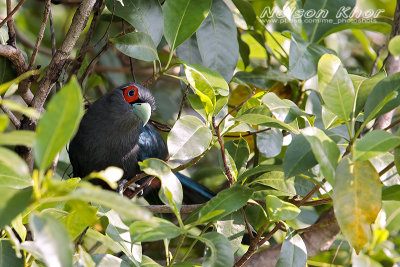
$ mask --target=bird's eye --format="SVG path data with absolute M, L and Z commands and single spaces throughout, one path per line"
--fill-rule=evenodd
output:
M 135 101 L 139 98 L 138 89 L 138 88 L 134 86 L 130 86 L 126 88 L 125 88 L 123 93 L 125 101 L 129 103 L 131 103 Z

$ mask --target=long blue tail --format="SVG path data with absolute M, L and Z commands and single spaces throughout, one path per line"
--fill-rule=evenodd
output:
M 190 204 L 198 204 L 206 202 L 215 196 L 216 194 L 206 187 L 180 173 L 175 173 L 175 174 L 181 183 L 183 188 L 184 200 L 185 203 Z

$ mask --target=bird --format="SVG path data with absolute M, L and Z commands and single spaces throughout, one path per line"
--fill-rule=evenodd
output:
M 84 177 L 95 171 L 101 171 L 110 166 L 120 167 L 124 172 L 123 176 L 120 181 L 128 181 L 140 172 L 139 162 L 149 158 L 157 158 L 163 160 L 168 159 L 168 149 L 162 137 L 152 125 L 148 123 L 151 115 L 156 109 L 156 102 L 150 91 L 142 85 L 132 82 L 115 88 L 102 96 L 90 106 L 82 118 L 77 133 L 70 142 L 68 151 L 73 170 L 73 177 Z M 175 173 L 182 185 L 184 194 L 184 201 L 188 204 L 197 204 L 205 202 L 214 197 L 215 193 L 181 173 Z

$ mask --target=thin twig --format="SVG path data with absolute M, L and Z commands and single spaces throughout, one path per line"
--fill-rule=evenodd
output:
M 28 70 L 31 70 L 33 67 L 40 45 L 44 35 L 44 33 L 49 15 L 50 11 L 51 0 L 47 0 L 45 4 L 45 5 L 42 22 L 35 45 L 35 46 L 32 53 L 28 67 Z
M 81 67 L 86 54 L 89 51 L 90 43 L 92 39 L 94 32 L 96 26 L 101 13 L 101 9 L 103 1 L 104 0 L 97 0 L 93 9 L 93 17 L 88 31 L 79 51 L 79 53 L 72 65 L 68 80 L 69 81 L 72 76 L 76 74 Z
M 103 35 L 97 42 L 94 46 L 96 47 L 105 37 L 107 35 L 112 23 L 114 18 L 115 8 L 115 1 L 117 0 L 113 0 L 113 8 L 111 12 L 111 18 L 109 23 Z
M 381 176 L 385 174 L 387 172 L 392 168 L 395 166 L 395 162 L 392 162 L 388 165 L 384 168 L 384 169 L 379 172 L 379 176 Z
M 251 98 L 255 95 L 256 88 L 253 88 L 252 92 L 251 93 L 247 98 L 234 108 L 225 115 L 220 121 L 218 125 L 218 128 L 221 124 L 229 115 L 238 110 Z
M 148 176 L 148 174 L 144 173 L 140 173 L 138 174 L 127 182 L 128 183 L 125 183 L 123 187 L 123 191 L 125 191 L 129 186 L 138 181 Z
M 242 206 L 241 211 L 245 222 L 246 228 L 250 237 L 250 239 L 254 239 L 254 235 L 253 234 L 249 223 L 245 212 Z
M 106 42 L 106 43 L 103 47 L 90 62 L 82 75 L 79 80 L 79 83 L 82 84 L 87 75 L 90 73 L 92 66 L 97 59 L 104 53 L 107 51 L 109 44 L 109 42 Z
M 160 131 L 165 132 L 170 132 L 172 128 L 169 125 L 158 122 L 150 119 L 149 122 L 152 125 L 157 129 Z
M 331 262 L 331 264 L 332 266 L 336 258 L 338 253 L 341 246 L 344 241 L 345 240 L 341 240 L 336 250 Z
M 169 206 L 165 205 L 149 205 L 144 207 L 149 210 L 153 213 L 174 213 Z M 193 205 L 182 205 L 181 208 L 180 213 L 182 214 L 186 213 L 186 214 L 192 212 L 204 204 L 195 204 Z
M 143 189 L 151 184 L 152 180 L 156 177 L 152 176 L 148 176 L 150 177 L 146 178 L 145 182 L 136 189 L 135 190 L 130 196 L 130 198 L 133 198 L 134 197 L 141 192 L 142 192 Z
M 223 137 L 233 137 L 231 138 L 240 137 L 245 137 L 257 134 L 263 132 L 271 130 L 271 128 L 265 128 L 263 129 L 251 132 L 250 131 L 245 134 L 235 135 L 223 135 Z
M 221 137 L 219 129 L 219 125 L 216 124 L 215 120 L 215 116 L 214 114 L 212 118 L 212 122 L 214 129 L 216 136 L 217 134 L 218 141 L 220 145 L 223 163 L 225 170 L 226 175 L 231 186 L 232 185 L 234 184 L 234 179 L 229 169 L 228 165 L 226 161 L 225 152 L 223 141 Z
M 53 18 L 52 13 L 52 9 L 50 5 L 49 20 L 51 36 L 51 45 L 52 43 L 51 51 L 51 55 L 54 56 L 56 52 L 56 43 L 55 32 Z
M 14 14 L 22 5 L 25 1 L 26 0 L 21 0 L 11 12 L 9 13 L 8 14 L 4 20 L 0 22 L 0 28 L 9 20 L 11 19 Z
M 130 70 L 133 81 L 134 82 L 136 83 L 136 80 L 133 67 L 133 60 L 129 55 L 128 57 L 130 66 Z M 126 34 L 124 21 L 122 19 L 122 30 L 124 34 Z M 115 7 L 115 3 L 114 1 L 114 5 Z
M 320 186 L 318 185 L 316 185 L 306 196 L 297 203 L 295 205 L 298 207 L 302 206 L 313 194 L 319 190 Z
M 19 119 L 15 116 L 13 112 L 8 109 L 8 108 L 3 105 L 0 104 L 0 105 L 0 107 L 3 111 L 9 118 L 11 122 L 12 122 L 16 129 L 19 129 L 21 124 Z M 1 103 L 2 98 L 0 95 L 0 102 Z
M 399 119 L 395 121 L 385 128 L 382 130 L 386 131 L 390 129 L 399 124 L 400 124 L 400 119 Z
M 190 84 L 188 83 L 183 96 L 181 102 L 177 118 L 178 121 L 180 119 L 184 104 L 185 101 L 188 93 L 189 92 Z

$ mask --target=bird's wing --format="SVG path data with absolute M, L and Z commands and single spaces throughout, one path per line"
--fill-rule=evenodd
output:
M 139 148 L 138 157 L 138 161 L 142 161 L 148 158 L 158 158 L 164 160 L 167 158 L 168 152 L 166 145 L 163 139 L 157 131 L 151 125 L 147 124 L 143 129 L 139 135 L 139 141 L 138 139 Z

